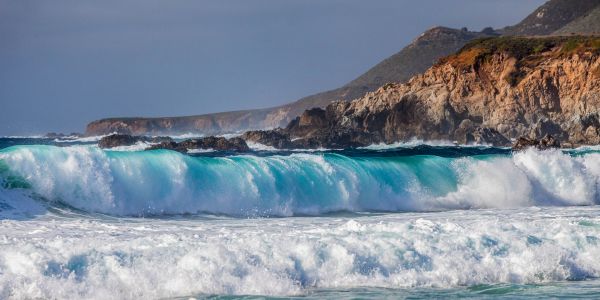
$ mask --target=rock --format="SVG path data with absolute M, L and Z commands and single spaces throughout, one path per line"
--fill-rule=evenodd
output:
M 560 148 L 561 146 L 560 142 L 552 136 L 550 135 L 546 135 L 540 140 L 538 145 L 538 149 L 539 149 Z
M 540 140 L 533 139 L 526 137 L 521 137 L 517 140 L 512 149 L 517 151 L 526 149 L 531 147 L 535 147 L 537 149 L 542 150 L 554 148 L 560 148 L 561 146 L 560 142 L 550 135 L 546 135 Z
M 223 137 L 212 137 L 208 137 L 197 139 L 190 139 L 177 143 L 173 141 L 164 141 L 159 144 L 150 146 L 145 150 L 152 150 L 163 149 L 172 150 L 184 153 L 186 153 L 190 150 L 201 149 L 211 149 L 219 151 L 231 151 L 242 152 L 251 151 L 244 140 L 240 138 L 235 138 L 227 139 Z
M 101 148 L 112 148 L 120 146 L 128 146 L 136 144 L 138 141 L 142 141 L 143 137 L 138 136 L 134 136 L 122 134 L 114 134 L 112 135 L 106 136 L 100 139 L 97 145 Z
M 250 142 L 259 143 L 263 145 L 274 147 L 278 149 L 292 149 L 294 146 L 288 134 L 283 132 L 282 130 L 271 130 L 267 131 L 261 130 L 256 131 L 248 131 L 244 133 L 241 137 L 243 139 Z
M 101 148 L 112 148 L 122 146 L 130 146 L 135 144 L 139 142 L 158 143 L 167 142 L 172 142 L 172 138 L 161 136 L 157 137 L 135 136 L 123 134 L 112 134 L 114 135 L 105 136 L 99 140 L 98 145 Z
M 534 139 L 531 139 L 527 137 L 519 137 L 516 142 L 513 146 L 512 149 L 515 150 L 523 150 L 531 147 L 535 147 L 538 145 L 538 141 Z
M 496 146 L 503 146 L 510 143 L 510 141 L 496 130 L 491 128 L 486 128 L 479 127 L 466 135 L 472 138 L 471 139 L 472 143 L 479 144 L 486 144 Z

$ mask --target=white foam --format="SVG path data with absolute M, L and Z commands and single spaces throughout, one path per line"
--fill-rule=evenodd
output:
M 153 145 L 156 145 L 158 143 L 152 143 L 139 141 L 135 143 L 136 144 L 125 146 L 119 146 L 111 148 L 106 149 L 106 150 L 113 151 L 122 151 L 126 152 L 143 151 L 149 147 Z
M 452 147 L 456 146 L 465 147 L 491 147 L 491 145 L 485 144 L 458 144 L 457 142 L 453 142 L 445 140 L 429 140 L 427 141 L 419 139 L 412 139 L 408 141 L 398 142 L 389 144 L 381 143 L 377 144 L 373 144 L 365 147 L 360 147 L 357 149 L 376 150 L 383 150 L 399 148 L 412 148 L 423 145 L 430 146 L 435 146 L 439 147 L 443 146 Z
M 249 148 L 255 151 L 280 151 L 276 148 L 271 146 L 264 145 L 260 143 L 250 141 L 246 141 L 247 144 Z
M 215 150 L 213 149 L 203 149 L 197 148 L 199 149 L 190 149 L 186 152 L 190 154 L 206 153 L 215 152 Z
M 314 289 L 387 288 L 402 288 L 427 287 L 444 288 L 497 283 L 539 283 L 569 280 L 581 280 L 600 276 L 600 216 L 597 208 L 550 208 L 544 209 L 495 210 L 341 218 L 337 217 L 206 221 L 120 220 L 116 222 L 88 219 L 45 219 L 26 221 L 3 220 L 0 234 L 0 298 L 69 298 L 102 299 L 187 297 L 216 294 L 241 295 L 309 295 Z

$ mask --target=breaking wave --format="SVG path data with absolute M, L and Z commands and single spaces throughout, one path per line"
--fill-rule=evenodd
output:
M 359 212 L 370 211 L 435 211 L 478 208 L 504 208 L 538 206 L 569 206 L 592 205 L 599 203 L 598 184 L 600 180 L 600 154 L 593 152 L 581 154 L 565 153 L 558 150 L 544 151 L 530 150 L 513 154 L 479 155 L 453 158 L 428 155 L 404 156 L 349 156 L 331 153 L 299 153 L 264 156 L 245 155 L 222 157 L 195 157 L 164 150 L 140 152 L 103 151 L 94 146 L 55 147 L 38 145 L 9 147 L 0 151 L 0 175 L 4 188 L 0 193 L 6 193 L 8 189 L 23 189 L 50 203 L 59 203 L 81 210 L 120 216 L 146 216 L 150 215 L 210 213 L 237 216 L 274 216 L 317 215 L 341 211 Z

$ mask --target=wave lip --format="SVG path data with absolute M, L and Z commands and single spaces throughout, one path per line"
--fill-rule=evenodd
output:
M 383 156 L 353 157 L 330 153 L 295 153 L 288 155 L 255 156 L 245 155 L 222 157 L 193 157 L 166 150 L 137 152 L 104 151 L 93 146 L 56 147 L 52 146 L 18 146 L 0 150 L 1 177 L 4 182 L 18 180 L 26 182 L 31 192 L 51 202 L 58 202 L 81 210 L 120 216 L 136 216 L 208 213 L 236 216 L 275 216 L 318 215 L 339 211 L 361 212 L 366 211 L 432 211 L 479 208 L 501 208 L 554 205 L 558 206 L 593 205 L 599 202 L 598 185 L 600 178 L 600 153 L 570 155 L 557 150 L 543 151 L 529 150 L 511 155 L 482 155 L 452 158 L 425 155 L 394 157 Z

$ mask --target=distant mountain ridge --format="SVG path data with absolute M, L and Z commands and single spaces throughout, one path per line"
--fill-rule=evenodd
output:
M 193 116 L 153 118 L 112 118 L 93 121 L 86 128 L 86 135 L 102 135 L 114 132 L 138 135 L 176 134 L 192 132 L 207 134 L 217 134 L 247 130 L 285 127 L 288 123 L 307 109 L 315 107 L 324 107 L 335 100 L 343 100 L 347 101 L 362 97 L 365 93 L 374 91 L 384 84 L 394 82 L 406 82 L 413 76 L 424 72 L 441 58 L 456 52 L 470 41 L 482 37 L 499 35 L 491 28 L 478 32 L 440 27 L 435 27 L 425 32 L 399 52 L 384 60 L 357 78 L 342 87 L 302 98 L 292 103 L 272 108 L 217 113 Z M 504 35 L 540 35 L 582 33 L 586 34 L 594 33 L 600 24 L 600 0 L 550 0 L 537 9 L 517 25 L 507 27 L 498 31 Z
M 600 5 L 595 8 L 589 12 L 577 19 L 571 22 L 565 26 L 553 33 L 555 34 L 563 35 L 572 33 L 585 34 L 600 34 Z
M 504 35 L 518 35 L 522 36 L 543 35 L 550 35 L 571 23 L 585 16 L 596 7 L 600 6 L 600 0 L 551 0 L 541 6 L 519 23 L 513 26 L 509 26 L 500 31 Z

